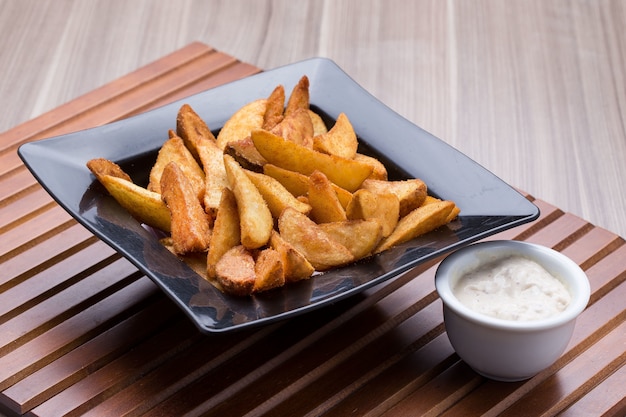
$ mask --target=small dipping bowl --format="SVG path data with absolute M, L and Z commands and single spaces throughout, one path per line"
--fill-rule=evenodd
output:
M 528 379 L 552 365 L 562 354 L 570 341 L 577 317 L 586 307 L 590 297 L 590 286 L 587 276 L 577 264 L 563 254 L 541 245 L 511 240 L 499 240 L 472 244 L 449 255 L 440 263 L 435 276 L 436 289 L 443 303 L 444 322 L 449 340 L 461 359 L 482 376 L 495 380 L 512 382 Z M 526 321 L 516 321 L 497 318 L 474 311 L 460 302 L 454 294 L 453 289 L 462 276 L 484 264 L 513 255 L 518 255 L 533 260 L 562 282 L 570 292 L 571 300 L 565 310 L 549 318 Z

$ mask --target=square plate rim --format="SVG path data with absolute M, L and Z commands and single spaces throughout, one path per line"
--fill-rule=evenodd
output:
M 351 78 L 333 61 L 327 58 L 312 58 L 266 71 L 192 95 L 138 115 L 100 126 L 50 138 L 22 144 L 17 150 L 20 158 L 42 186 L 72 217 L 121 254 L 142 271 L 184 311 L 201 331 L 211 333 L 230 331 L 261 325 L 313 310 L 345 298 L 398 275 L 428 260 L 504 230 L 535 220 L 539 215 L 539 209 L 513 188 L 459 151 L 402 117 L 365 90 Z M 348 114 L 359 136 L 372 137 L 385 129 L 394 128 L 396 132 L 409 133 L 420 138 L 421 145 L 426 147 L 426 157 L 434 149 L 444 149 L 447 156 L 453 155 L 454 164 L 476 170 L 485 183 L 469 183 L 475 187 L 469 191 L 472 201 L 476 201 L 475 194 L 486 195 L 492 186 L 501 187 L 519 206 L 505 207 L 503 213 L 494 212 L 493 216 L 511 216 L 512 220 L 464 239 L 460 242 L 431 252 L 416 259 L 403 261 L 389 272 L 365 283 L 338 293 L 323 300 L 233 325 L 219 326 L 201 320 L 187 304 L 131 253 L 85 219 L 77 210 L 75 201 L 67 201 L 58 191 L 58 185 L 52 183 L 41 168 L 46 157 L 42 153 L 52 151 L 63 164 L 74 164 L 73 168 L 87 170 L 83 162 L 75 160 L 69 155 L 59 155 L 59 149 L 64 151 L 67 143 L 80 146 L 82 152 L 89 147 L 83 136 L 98 136 L 100 132 L 122 130 L 131 124 L 135 130 L 148 119 L 162 113 L 175 114 L 182 103 L 189 103 L 203 118 L 211 120 L 210 128 L 220 128 L 231 112 L 252 99 L 266 96 L 278 84 L 284 84 L 286 92 L 305 73 L 311 80 L 311 105 L 320 108 L 331 117 L 335 117 L 341 112 L 349 110 Z M 241 97 L 222 107 L 222 111 L 208 117 L 202 102 L 208 98 L 224 97 L 230 90 L 239 88 L 254 91 L 249 97 Z M 391 149 L 385 144 L 381 152 L 405 169 L 412 164 L 411 153 Z M 358 114 L 363 108 L 376 110 L 381 118 L 391 123 L 385 126 L 372 120 L 365 114 Z M 446 184 L 425 180 L 428 186 L 446 198 Z M 461 215 L 467 218 L 480 217 L 480 213 L 475 213 L 476 208 L 469 206 Z M 334 92 L 315 84 L 321 82 L 333 83 Z M 379 143 L 369 143 L 377 153 L 381 151 Z M 157 133 L 155 129 L 148 129 L 147 137 Z M 137 152 L 145 151 L 143 142 Z M 349 100 L 358 100 L 357 105 Z M 265 95 L 251 96 L 265 92 Z M 357 110 L 351 110 L 356 105 Z

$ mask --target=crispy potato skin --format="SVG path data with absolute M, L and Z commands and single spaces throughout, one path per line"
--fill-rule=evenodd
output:
M 224 188 L 214 224 L 207 254 L 207 276 L 211 279 L 216 279 L 216 267 L 217 263 L 227 251 L 236 246 L 240 245 L 241 241 L 239 216 L 235 196 L 229 188 Z
M 222 292 L 235 296 L 251 296 L 302 280 L 316 278 L 318 274 L 377 254 L 443 226 L 459 217 L 460 209 L 454 203 L 429 196 L 426 184 L 419 179 L 389 181 L 386 166 L 374 157 L 359 153 L 358 136 L 346 114 L 341 112 L 333 123 L 311 108 L 308 77 L 304 74 L 293 87 L 287 100 L 284 86 L 277 85 L 268 96 L 249 102 L 237 109 L 216 135 L 190 105 L 184 103 L 178 111 L 175 130 L 170 129 L 151 169 L 148 184 L 145 188 L 134 184 L 130 176 L 117 164 L 102 158 L 91 159 L 86 165 L 109 193 L 137 220 L 170 234 L 159 240 L 170 252 L 186 263 L 204 279 Z
M 321 271 L 352 262 L 354 258 L 349 250 L 338 242 L 335 241 L 314 222 L 305 215 L 292 208 L 286 208 L 278 221 L 279 232 L 283 238 L 297 250 L 304 255 L 307 260 L 311 263 L 316 270 Z
M 216 279 L 224 290 L 226 292 L 233 295 L 240 296 L 250 295 L 254 288 L 256 278 L 255 265 L 255 261 L 251 253 L 244 247 L 240 245 L 229 250 L 221 257 L 216 266 Z
M 176 253 L 183 254 L 194 252 L 203 252 L 208 248 L 211 231 L 209 227 L 208 219 L 190 183 L 183 172 L 174 161 L 165 166 L 161 178 L 162 199 L 166 203 L 171 215 L 171 234 L 173 241 L 173 247 Z
M 229 155 L 224 155 L 224 162 L 230 187 L 236 199 L 239 214 L 241 234 L 241 241 L 244 247 L 251 249 L 256 249 L 266 245 L 269 240 L 274 224 L 271 212 L 267 204 L 242 167 Z

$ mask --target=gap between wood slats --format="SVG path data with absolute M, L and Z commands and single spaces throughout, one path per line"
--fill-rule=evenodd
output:
M 153 284 L 147 279 L 138 279 L 132 276 L 118 281 L 114 287 L 104 290 L 92 297 L 91 306 L 79 305 L 80 310 L 69 309 L 69 316 L 60 321 L 53 317 L 54 325 L 17 349 L 3 355 L 0 379 L 0 390 L 5 390 L 27 376 L 58 359 L 64 355 L 139 311 L 154 301 L 155 295 L 159 295 Z M 119 291 L 121 284 L 125 284 L 127 289 L 123 291 Z
M 623 417 L 626 413 L 626 398 L 622 393 L 623 387 L 626 386 L 626 365 L 622 365 L 619 369 L 597 385 L 583 397 L 579 399 L 564 410 L 558 415 L 561 417 L 598 416 L 604 416 Z
M 17 198 L 10 197 L 10 199 L 0 200 L 0 234 L 3 234 L 9 230 L 13 229 L 25 222 L 33 219 L 57 204 L 47 193 L 43 188 L 37 185 L 33 192 L 25 193 Z
M 21 256 L 12 258 L 2 264 L 2 269 L 6 272 L 5 276 L 0 277 L 0 293 L 40 273 L 89 246 L 100 241 L 96 237 L 81 225 L 77 224 L 26 251 L 21 254 Z
M 64 252 L 61 257 L 57 257 L 56 262 L 47 262 L 45 269 L 37 268 L 30 280 L 19 280 L 19 278 L 10 281 L 9 283 L 14 285 L 0 293 L 0 324 L 5 323 L 57 294 L 87 277 L 94 272 L 120 260 L 121 256 L 104 244 L 96 239 L 88 239 L 93 244 L 80 244 Z
M 71 318 L 80 314 L 84 309 L 88 309 L 121 289 L 129 286 L 142 276 L 127 263 L 123 260 L 115 260 L 111 262 L 107 259 L 96 266 L 78 274 L 76 278 L 72 278 L 72 284 L 54 293 L 35 304 L 21 314 L 8 320 L 0 326 L 1 336 L 0 343 L 0 364 L 4 364 L 0 370 L 0 380 L 4 372 L 14 365 L 8 357 L 12 354 L 19 355 L 19 348 Z M 0 391 L 5 386 L 0 382 Z
M 69 219 L 61 223 L 51 229 L 46 230 L 42 233 L 33 237 L 31 240 L 26 240 L 18 233 L 16 238 L 17 242 L 8 239 L 13 233 L 8 233 L 4 234 L 9 244 L 13 242 L 18 245 L 11 249 L 9 245 L 5 246 L 0 243 L 0 265 L 12 258 L 16 257 L 20 254 L 36 245 L 69 228 L 76 224 L 75 220 Z M 40 223 L 47 216 L 41 216 L 35 219 L 42 227 L 45 223 Z M 58 205 L 57 208 L 61 209 Z M 29 232 L 26 229 L 25 232 Z
M 128 356 L 131 349 L 141 350 L 139 357 L 134 351 L 134 360 L 121 360 L 126 371 L 134 367 L 139 369 L 138 375 L 145 374 L 178 351 L 188 347 L 191 342 L 198 339 L 199 334 L 180 313 L 173 303 L 163 297 L 158 297 L 153 304 L 149 305 L 58 359 L 27 376 L 7 389 L 3 395 L 10 398 L 16 412 L 24 413 L 66 389 L 67 389 L 112 363 Z M 107 381 L 111 381 L 119 372 L 109 374 Z M 159 355 L 154 354 L 158 349 Z

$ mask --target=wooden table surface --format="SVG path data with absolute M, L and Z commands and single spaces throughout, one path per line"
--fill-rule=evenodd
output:
M 377 415 L 500 414 L 625 415 L 626 375 L 625 318 L 626 277 L 624 195 L 621 185 L 626 157 L 624 126 L 626 47 L 623 30 L 626 13 L 625 2 L 414 2 L 409 6 L 401 2 L 182 2 L 0 1 L 0 100 L 4 100 L 0 142 L 0 269 L 0 406 L 5 412 L 42 415 L 89 412 L 93 415 L 171 415 L 213 413 L 296 415 Z M 114 120 L 222 82 L 311 56 L 328 56 L 390 107 L 479 161 L 508 182 L 528 192 L 542 211 L 540 220 L 498 236 L 537 242 L 561 250 L 581 265 L 590 277 L 593 295 L 566 353 L 553 368 L 523 384 L 497 384 L 476 376 L 452 351 L 441 323 L 440 303 L 433 292 L 433 263 L 358 297 L 308 318 L 219 339 L 201 336 L 149 281 L 72 221 L 36 184 L 14 155 L 18 143 Z M 216 62 L 227 62 L 229 71 L 209 71 Z M 178 68 L 190 78 L 184 82 L 172 75 Z

